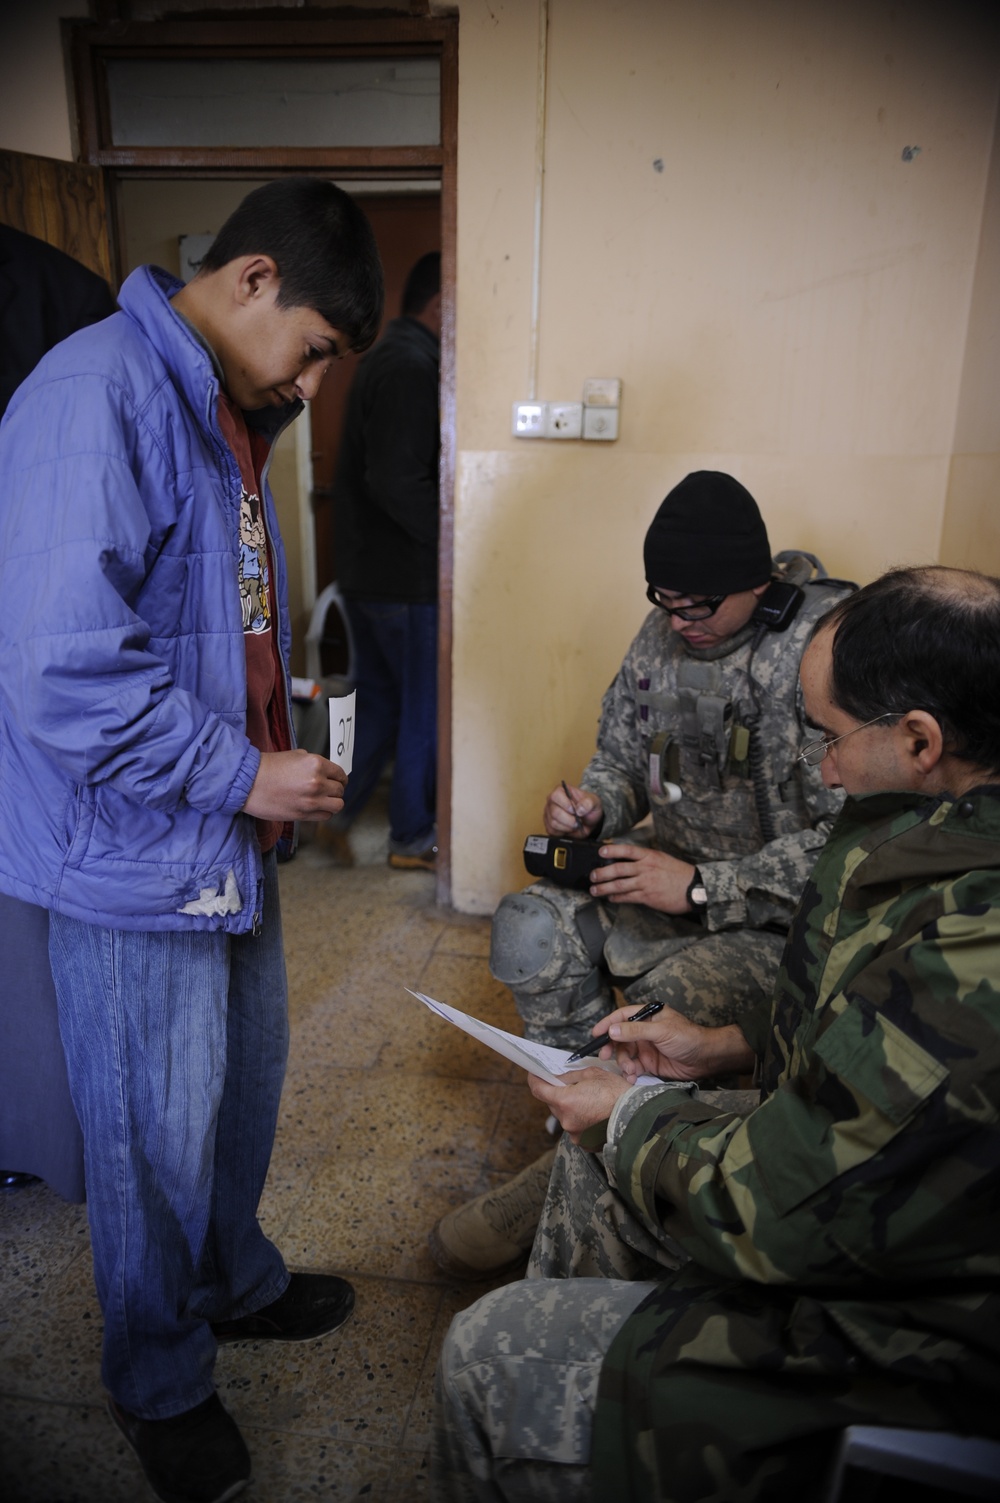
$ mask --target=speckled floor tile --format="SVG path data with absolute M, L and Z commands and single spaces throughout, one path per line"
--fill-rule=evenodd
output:
M 354 1084 L 336 1151 L 315 1171 L 309 1193 L 290 1220 L 281 1239 L 284 1256 L 304 1267 L 341 1267 L 398 1278 L 436 1279 L 440 1276 L 427 1251 L 426 1236 L 433 1223 L 456 1202 L 455 1189 L 475 1180 L 492 1138 L 501 1103 L 498 1088 L 494 1084 L 437 1078 L 430 1089 L 428 1079 L 378 1071 Z
M 215 1375 L 221 1397 L 241 1424 L 337 1439 L 394 1445 L 401 1439 L 438 1320 L 442 1289 L 399 1281 L 356 1278 L 357 1304 L 351 1321 L 331 1336 L 307 1344 L 242 1343 L 221 1349 Z
M 517 1034 L 522 1034 L 523 1026 L 509 989 L 491 978 L 485 959 L 443 952 L 439 948 L 429 960 L 422 974 L 419 990 L 493 1025 Z
M 376 1062 L 380 1071 L 410 1075 L 426 1075 L 487 1081 L 511 1081 L 517 1074 L 524 1080 L 524 1071 L 479 1040 L 441 1018 L 415 999 L 405 999 L 410 1004 L 400 1013 L 392 1037 L 381 1046 Z M 438 1001 L 447 1001 L 444 997 L 428 991 Z
M 0 1394 L 0 1431 L 3 1435 L 0 1462 L 4 1503 L 141 1503 L 151 1497 L 137 1461 L 108 1416 L 103 1399 L 89 1405 L 48 1403 Z
M 58 1276 L 48 1280 L 43 1288 L 17 1304 L 17 1323 L 0 1352 L 0 1388 L 5 1393 L 60 1403 L 99 1404 L 103 1402 L 99 1371 L 103 1322 L 93 1282 L 93 1269 L 88 1247 L 87 1255 L 78 1257 Z
M 86 1206 L 67 1202 L 42 1182 L 14 1192 L 0 1194 L 0 1240 L 15 1239 L 21 1243 L 33 1241 L 46 1244 L 86 1236 Z
M 491 922 L 489 918 L 450 914 L 448 923 L 438 942 L 436 953 L 474 956 L 484 959 L 489 957 Z
M 247 1503 L 362 1498 L 368 1503 L 418 1503 L 429 1496 L 427 1458 L 432 1381 L 441 1339 L 453 1315 L 493 1285 L 450 1282 L 429 1257 L 426 1233 L 442 1214 L 488 1185 L 498 1184 L 549 1146 L 542 1107 L 529 1096 L 523 1071 L 428 1013 L 403 990 L 410 985 L 516 1033 L 521 1029 L 511 995 L 488 976 L 489 921 L 458 916 L 435 906 L 433 879 L 425 873 L 392 873 L 377 852 L 386 835 L 373 816 L 365 833 L 366 864 L 336 869 L 317 847 L 280 871 L 290 991 L 291 1049 L 274 1152 L 259 1215 L 292 1267 L 344 1273 L 359 1290 L 356 1315 L 340 1333 L 308 1345 L 244 1344 L 221 1349 L 216 1371 L 220 1392 L 246 1435 L 255 1463 Z M 105 1415 L 99 1372 L 101 1318 L 94 1293 L 85 1212 L 40 1188 L 0 1202 L 0 1489 L 3 1503 L 138 1503 L 150 1496 L 128 1448 Z
M 0 1346 L 16 1324 L 16 1308 L 19 1301 L 33 1302 L 78 1258 L 89 1253 L 89 1236 L 85 1207 L 65 1202 L 43 1183 L 0 1198 L 0 1289 L 4 1297 L 0 1301 Z
M 547 1132 L 548 1107 L 532 1096 L 525 1082 L 526 1078 L 523 1071 L 518 1070 L 516 1079 L 501 1091 L 499 1116 L 487 1151 L 484 1169 L 505 1177 L 518 1172 L 546 1151 L 554 1147 L 558 1140 Z
M 365 1503 L 412 1503 L 427 1496 L 423 1454 L 398 1447 L 329 1440 L 324 1437 L 247 1428 L 243 1430 L 253 1458 L 253 1481 L 244 1496 L 247 1503 L 324 1503 L 329 1500 L 363 1499 Z
M 153 1498 L 136 1459 L 108 1417 L 104 1406 L 54 1405 L 0 1397 L 0 1422 L 5 1436 L 0 1459 L 4 1503 L 145 1503 Z M 364 1498 L 367 1503 L 392 1499 L 405 1503 L 425 1497 L 425 1449 L 360 1441 L 254 1426 L 238 1401 L 227 1395 L 225 1401 L 236 1417 L 252 1455 L 252 1480 L 244 1496 L 248 1503 L 301 1503 Z

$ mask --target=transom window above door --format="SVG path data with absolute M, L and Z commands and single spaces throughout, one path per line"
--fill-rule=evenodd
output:
M 251 58 L 116 57 L 105 62 L 111 147 L 271 147 L 438 146 L 440 142 L 440 60 L 436 56 L 356 57 L 297 57 Z

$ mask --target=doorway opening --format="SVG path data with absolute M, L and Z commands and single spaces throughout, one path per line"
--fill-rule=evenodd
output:
M 438 902 L 450 902 L 452 577 L 454 461 L 454 309 L 457 110 L 457 18 L 326 19 L 310 16 L 262 20 L 246 13 L 225 19 L 118 23 L 68 22 L 76 87 L 81 159 L 105 171 L 114 251 L 121 274 L 149 259 L 177 272 L 176 236 L 215 229 L 250 187 L 273 176 L 306 173 L 325 176 L 361 198 L 372 221 L 387 272 L 387 319 L 397 315 L 402 284 L 409 267 L 425 250 L 440 249 L 442 260 L 441 406 L 438 693 Z M 329 374 L 313 407 L 311 435 L 303 426 L 272 472 L 276 497 L 284 466 L 294 507 L 279 517 L 289 554 L 297 667 L 304 669 L 305 629 L 314 599 L 337 574 L 331 491 L 343 407 L 356 359 L 351 356 Z M 171 202 L 183 212 L 164 233 L 164 213 Z M 214 209 L 210 218 L 195 212 L 199 202 Z M 159 251 L 147 247 L 159 235 Z

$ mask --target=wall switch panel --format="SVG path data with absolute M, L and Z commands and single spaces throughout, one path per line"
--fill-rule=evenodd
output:
M 584 406 L 616 408 L 620 406 L 621 392 L 621 378 L 590 378 L 584 381 L 583 394 Z
M 586 440 L 612 441 L 618 438 L 619 412 L 617 407 L 585 406 L 583 416 L 583 426 L 582 437 Z
M 523 438 L 543 438 L 546 403 L 513 403 L 512 416 L 512 436 Z
M 543 433 L 546 438 L 561 439 L 579 439 L 582 433 L 583 417 L 583 404 L 579 402 L 550 402 L 545 405 L 545 415 L 543 425 Z

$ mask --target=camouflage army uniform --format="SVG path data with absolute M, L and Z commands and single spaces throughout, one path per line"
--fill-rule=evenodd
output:
M 849 801 L 800 902 L 778 979 L 773 1010 L 740 1024 L 761 1059 L 762 1104 L 745 1118 L 673 1089 L 638 1088 L 621 1098 L 611 1118 L 605 1161 L 621 1198 L 638 1221 L 666 1238 L 691 1260 L 658 1282 L 627 1285 L 609 1279 L 588 1367 L 582 1318 L 591 1280 L 538 1280 L 495 1292 L 488 1322 L 474 1309 L 456 1320 L 442 1357 L 440 1447 L 459 1479 L 441 1498 L 546 1497 L 544 1491 L 491 1492 L 497 1471 L 484 1470 L 488 1441 L 458 1468 L 459 1430 L 452 1416 L 469 1397 L 461 1375 L 475 1372 L 487 1395 L 486 1353 L 525 1357 L 538 1346 L 555 1375 L 561 1331 L 585 1377 L 580 1405 L 568 1388 L 543 1400 L 541 1379 L 521 1422 L 529 1440 L 522 1448 L 513 1410 L 501 1418 L 505 1464 L 545 1480 L 557 1458 L 570 1478 L 587 1478 L 593 1496 L 692 1503 L 698 1499 L 815 1499 L 838 1432 L 851 1423 L 879 1423 L 1000 1436 L 1000 788 L 987 788 L 956 801 L 892 794 Z M 490 1436 L 495 1418 L 487 1398 L 475 1410 L 482 1435 Z M 519 1349 L 519 1320 L 526 1311 L 535 1322 Z M 593 1362 L 601 1366 L 596 1408 L 590 1401 Z M 592 1447 L 580 1414 L 595 1407 Z M 619 1291 L 645 1291 L 636 1308 Z
M 807 733 L 797 668 L 816 621 L 843 596 L 846 587 L 829 581 L 806 584 L 804 605 L 785 633 L 766 631 L 753 650 L 754 628 L 748 627 L 715 649 L 689 650 L 660 609 L 647 616 L 603 702 L 596 752 L 581 779 L 581 787 L 599 796 L 604 810 L 601 840 L 623 838 L 651 813 L 653 846 L 699 866 L 709 901 L 697 916 L 670 916 L 644 906 L 593 901 L 588 894 L 543 882 L 502 900 L 494 920 L 490 967 L 495 978 L 511 987 L 529 1037 L 570 1049 L 587 1040 L 591 1024 L 615 1006 L 608 975 L 625 980 L 625 1000 L 641 1003 L 655 996 L 699 1022 L 722 1025 L 771 995 L 784 939 L 796 901 L 842 802 L 839 793 L 824 788 L 820 771 L 795 760 Z M 759 745 L 760 782 L 773 828 L 765 841 L 755 798 L 753 759 Z M 536 899 L 546 906 L 555 926 L 532 929 L 528 913 L 540 914 Z M 682 788 L 681 800 L 670 803 L 667 782 Z M 584 939 L 577 916 L 587 909 Z M 747 728 L 758 719 L 753 744 Z

